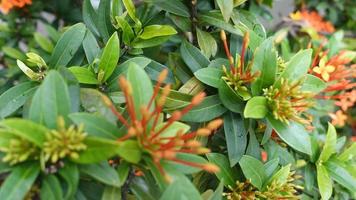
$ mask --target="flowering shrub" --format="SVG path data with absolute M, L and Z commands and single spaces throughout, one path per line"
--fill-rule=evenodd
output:
M 269 16 L 265 6 L 273 6 L 272 1 L 218 0 L 197 1 L 169 0 L 100 0 L 97 5 L 89 0 L 80 1 L 0 0 L 1 18 L 0 31 L 0 180 L 0 200 L 33 199 L 170 199 L 248 200 L 257 199 L 356 199 L 356 158 L 354 106 L 356 101 L 355 86 L 355 50 L 344 45 L 344 33 L 311 7 L 304 6 L 287 16 L 277 30 L 267 32 L 256 15 Z

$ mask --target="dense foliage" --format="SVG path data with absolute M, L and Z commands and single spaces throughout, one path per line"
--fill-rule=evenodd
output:
M 352 40 L 338 27 L 353 27 L 348 11 L 338 18 L 330 14 L 326 19 L 317 12 L 326 7 L 330 13 L 356 9 L 355 5 L 334 8 L 310 1 L 288 16 L 273 30 L 265 30 L 258 17 L 271 18 L 268 8 L 273 6 L 272 0 L 117 0 L 83 1 L 0 0 L 0 127 L 0 200 L 33 199 L 138 199 L 144 200 L 201 199 L 217 200 L 262 199 L 356 199 L 356 151 L 355 136 L 356 68 Z

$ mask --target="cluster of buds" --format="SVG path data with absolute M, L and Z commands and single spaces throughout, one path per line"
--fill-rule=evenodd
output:
M 26 5 L 30 5 L 32 4 L 32 0 L 0 0 L 0 9 L 2 12 L 6 14 L 10 12 L 12 9 L 17 8 L 22 8 L 26 6 Z
M 284 72 L 287 67 L 285 60 L 280 56 L 278 56 L 277 60 L 278 72 L 280 75 L 283 71 Z
M 236 58 L 234 59 L 230 52 L 227 39 L 226 34 L 224 30 L 222 30 L 220 35 L 223 43 L 225 52 L 228 59 L 229 61 L 230 67 L 229 71 L 224 65 L 223 68 L 225 76 L 223 76 L 223 79 L 236 91 L 247 91 L 247 87 L 245 85 L 254 81 L 260 74 L 260 72 L 256 72 L 252 74 L 251 69 L 253 63 L 249 62 L 245 68 L 245 55 L 248 48 L 249 42 L 249 32 L 246 32 L 244 36 L 242 46 L 241 55 L 236 55 Z
M 28 57 L 27 61 L 30 65 L 35 66 L 37 66 L 38 70 L 36 72 L 34 71 L 24 63 L 22 61 L 18 60 L 17 59 L 17 64 L 21 71 L 22 70 L 31 80 L 36 81 L 40 81 L 44 79 L 47 68 L 48 68 L 46 63 L 45 62 L 42 57 L 37 54 L 33 53 L 30 52 L 25 55 Z
M 303 91 L 302 92 L 301 87 L 303 80 L 296 81 L 290 84 L 287 79 L 281 78 L 280 83 L 280 87 L 271 86 L 263 90 L 266 97 L 268 101 L 268 105 L 272 111 L 274 118 L 288 124 L 290 120 L 298 122 L 306 125 L 310 124 L 310 121 L 305 119 L 301 116 L 302 113 L 310 108 L 314 104 L 311 100 L 313 94 L 309 92 Z
M 103 100 L 105 103 L 117 117 L 120 122 L 127 128 L 127 134 L 117 140 L 120 141 L 124 141 L 131 138 L 135 138 L 139 143 L 143 151 L 147 153 L 152 157 L 154 164 L 167 181 L 170 181 L 170 177 L 165 172 L 161 164 L 161 160 L 171 161 L 185 165 L 202 169 L 211 172 L 216 172 L 220 169 L 211 163 L 204 164 L 183 160 L 177 158 L 177 153 L 205 154 L 211 151 L 207 148 L 203 147 L 201 143 L 194 139 L 198 136 L 209 136 L 222 125 L 222 120 L 219 119 L 212 121 L 205 127 L 192 132 L 186 133 L 182 130 L 178 130 L 175 135 L 165 136 L 164 132 L 170 128 L 173 124 L 181 119 L 183 115 L 187 113 L 195 106 L 199 104 L 203 101 L 205 94 L 201 93 L 195 96 L 187 107 L 182 110 L 171 113 L 170 117 L 165 123 L 160 123 L 159 121 L 162 116 L 163 109 L 166 99 L 170 92 L 170 85 L 165 85 L 161 91 L 161 86 L 169 71 L 165 70 L 160 73 L 151 98 L 147 105 L 141 105 L 140 110 L 140 117 L 135 111 L 135 106 L 133 101 L 131 85 L 124 77 L 119 77 L 119 84 L 125 97 L 129 117 L 127 119 L 117 110 L 115 106 L 109 98 L 103 95 Z
M 14 138 L 10 139 L 8 147 L 4 147 L 0 148 L 0 152 L 1 151 L 7 154 L 2 158 L 2 162 L 6 162 L 12 165 L 29 160 L 30 159 L 34 159 L 38 158 L 39 149 L 32 143 L 29 141 L 19 137 Z
M 44 143 L 43 152 L 45 161 L 49 161 L 55 163 L 64 158 L 68 156 L 73 159 L 77 159 L 79 156 L 78 152 L 82 151 L 86 149 L 86 145 L 83 143 L 85 138 L 87 135 L 83 130 L 83 126 L 80 126 L 77 128 L 73 125 L 66 129 L 64 120 L 62 117 L 58 117 L 57 124 L 59 130 L 52 130 L 46 134 L 46 140 Z
M 235 188 L 228 188 L 232 191 L 224 194 L 228 200 L 253 200 L 258 199 L 269 200 L 292 199 L 290 200 L 296 199 L 294 200 L 300 199 L 298 196 L 298 190 L 303 190 L 303 187 L 300 186 L 293 183 L 295 180 L 301 178 L 297 174 L 296 176 L 294 170 L 288 174 L 287 182 L 281 183 L 278 181 L 273 181 L 268 185 L 264 191 L 260 191 L 255 187 L 251 184 L 250 180 L 246 180 L 245 182 L 241 182 L 237 181 Z

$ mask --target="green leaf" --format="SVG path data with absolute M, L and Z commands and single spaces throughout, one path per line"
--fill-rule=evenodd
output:
M 86 84 L 92 84 L 96 85 L 100 83 L 99 82 L 96 78 L 94 73 L 90 70 L 84 67 L 80 67 L 74 66 L 75 67 L 71 67 L 68 69 L 72 72 L 79 82 L 79 83 Z
M 2 185 L 0 189 L 0 199 L 5 200 L 23 200 L 28 191 L 30 191 L 31 187 L 35 181 L 40 171 L 40 168 L 38 164 L 32 163 L 28 163 L 26 164 L 18 165 L 13 169 L 11 174 L 6 178 Z
M 83 2 L 83 6 L 82 10 L 83 20 L 85 24 L 91 32 L 97 36 L 99 36 L 99 32 L 97 28 L 97 24 L 98 16 L 92 5 L 90 0 L 84 0 Z
M 197 38 L 199 46 L 203 54 L 208 58 L 209 58 L 216 55 L 218 49 L 216 40 L 214 38 L 210 33 L 200 30 L 202 29 L 197 28 Z
M 200 69 L 204 68 L 208 66 L 210 62 L 209 61 L 201 52 L 200 50 L 188 42 L 184 40 L 180 48 L 180 51 L 182 58 L 187 65 L 191 70 L 193 73 Z
M 136 11 L 134 3 L 133 4 L 132 0 L 124 0 L 122 1 L 128 13 L 132 20 L 134 20 L 136 22 L 138 20 L 136 16 Z
M 327 85 L 324 81 L 317 77 L 309 74 L 308 74 L 305 76 L 306 78 L 302 86 L 302 88 L 301 90 L 305 91 L 309 91 L 316 94 L 319 93 L 325 89 L 326 89 Z
M 259 77 L 253 82 L 251 87 L 253 95 L 257 95 L 261 94 L 262 90 L 262 89 L 267 88 L 272 85 L 275 81 L 277 69 L 277 54 L 275 49 L 273 45 L 273 38 L 270 38 L 266 40 L 256 49 L 254 56 L 254 60 L 252 68 L 252 73 L 254 73 L 258 71 L 261 73 Z
M 325 166 L 321 164 L 317 164 L 317 178 L 318 186 L 322 200 L 327 200 L 331 197 L 332 193 L 332 181 L 329 176 L 328 172 L 325 167 Z
M 219 97 L 223 105 L 231 111 L 234 112 L 238 113 L 242 113 L 244 108 L 244 103 L 240 96 L 238 96 L 234 90 L 227 84 L 225 80 L 221 79 L 220 82 L 218 89 Z
M 223 72 L 222 69 L 210 67 L 205 67 L 207 68 L 204 68 L 197 70 L 194 74 L 197 79 L 205 84 L 215 88 L 218 88 L 220 83 L 221 77 L 223 76 Z
M 277 158 L 275 158 L 271 160 L 264 164 L 264 170 L 266 173 L 267 177 L 271 177 L 274 173 L 276 170 L 278 166 L 280 158 L 279 160 L 278 156 Z
M 225 22 L 222 15 L 219 11 L 211 11 L 209 12 L 203 12 L 199 13 L 198 17 L 198 21 L 201 22 L 212 25 L 216 27 L 224 30 L 237 35 L 243 35 L 243 34 L 240 30 L 229 23 Z
M 142 153 L 139 145 L 137 142 L 137 141 L 132 140 L 129 140 L 119 143 L 119 147 L 116 151 L 117 154 L 125 160 L 132 163 L 138 163 L 141 159 Z
M 80 107 L 80 88 L 79 83 L 75 76 L 70 72 L 68 68 L 62 67 L 61 66 L 58 70 L 58 71 L 64 79 L 67 85 L 71 103 L 71 112 L 78 112 Z
M 123 133 L 112 123 L 106 120 L 105 118 L 98 115 L 95 115 L 87 113 L 74 113 L 69 115 L 70 119 L 76 124 L 78 125 L 82 124 L 84 125 L 84 129 L 90 136 L 94 136 L 103 138 L 108 139 L 115 139 L 122 136 L 125 133 Z
M 39 33 L 34 33 L 34 38 L 37 43 L 41 48 L 47 52 L 51 53 L 53 51 L 54 47 L 51 41 L 50 40 Z
M 33 82 L 25 82 L 17 85 L 9 89 L 2 94 L 0 96 L 0 118 L 4 118 L 10 115 L 16 111 L 19 108 L 24 105 L 27 100 L 31 97 L 36 90 L 38 84 Z
M 286 64 L 287 65 L 285 71 L 282 73 L 280 77 L 283 78 L 287 79 L 289 81 L 294 81 L 298 80 L 306 75 L 311 64 L 312 56 L 312 49 L 307 49 L 299 52 L 290 59 Z M 280 84 L 280 81 L 275 83 Z
M 3 131 L 9 132 L 17 136 L 25 139 L 31 142 L 39 147 L 42 147 L 44 142 L 46 133 L 49 131 L 46 127 L 40 125 L 33 122 L 29 120 L 16 118 L 12 118 L 14 119 L 6 119 L 0 122 L 0 125 L 6 129 Z
M 184 17 L 190 17 L 190 15 L 188 7 L 180 0 L 150 0 L 155 6 L 159 7 L 164 10 L 170 13 L 171 13 Z
M 100 48 L 97 42 L 95 37 L 91 31 L 87 30 L 86 34 L 83 41 L 83 47 L 87 60 L 89 64 L 94 62 L 95 58 L 96 59 L 100 52 Z
M 100 163 L 97 164 L 85 165 L 80 166 L 80 172 L 81 172 L 106 185 L 115 187 L 119 187 L 124 183 L 121 183 L 119 178 L 116 172 L 116 170 L 109 165 L 107 161 Z
M 229 22 L 230 18 L 231 17 L 234 6 L 234 4 L 233 0 L 216 0 L 217 3 L 219 7 L 224 18 L 225 22 Z
M 69 200 L 72 199 L 77 191 L 79 182 L 79 171 L 77 165 L 74 164 L 70 162 L 67 162 L 62 169 L 61 167 L 58 173 L 64 180 L 66 184 L 66 188 L 64 198 L 65 200 Z
M 289 168 L 291 168 L 291 164 L 289 164 L 283 167 L 274 174 L 269 180 L 266 184 L 265 187 L 272 183 L 273 182 L 275 182 L 280 185 L 284 185 L 288 180 L 289 174 L 291 169 Z
M 250 156 L 246 155 L 245 155 L 240 159 L 239 163 L 244 174 L 246 178 L 250 180 L 252 184 L 260 190 L 262 189 L 262 187 L 265 182 L 267 178 L 267 176 L 264 170 L 264 167 L 262 163 L 258 160 Z
M 329 160 L 324 165 L 328 172 L 331 178 L 335 181 L 349 190 L 353 192 L 356 191 L 356 179 L 353 174 L 348 171 L 348 170 L 344 168 L 339 160 Z
M 224 125 L 225 139 L 227 144 L 227 148 L 230 165 L 232 167 L 236 165 L 236 164 L 241 158 L 245 153 L 245 150 L 247 146 L 247 130 L 245 129 L 244 122 L 240 115 L 231 112 L 227 112 L 224 116 Z
M 244 112 L 244 117 L 247 118 L 261 119 L 265 117 L 268 111 L 267 101 L 266 97 L 257 96 L 252 98 L 247 102 Z
M 308 133 L 303 126 L 299 124 L 291 121 L 289 125 L 285 124 L 278 120 L 274 119 L 274 117 L 270 115 L 267 115 L 267 117 L 268 121 L 275 130 L 281 139 L 294 149 L 306 154 L 311 155 L 311 146 L 310 137 Z
M 86 164 L 87 164 L 100 162 L 106 160 L 107 160 L 115 155 L 118 150 L 120 149 L 120 145 L 117 141 L 94 137 L 87 137 L 84 141 L 84 143 L 87 147 L 87 149 L 79 153 L 79 158 L 77 159 L 73 159 L 71 160 L 77 163 Z
M 66 66 L 72 59 L 75 55 L 75 54 L 81 46 L 83 40 L 85 35 L 86 29 L 85 25 L 81 23 L 77 23 L 79 24 L 74 25 L 67 30 L 61 37 L 57 43 L 53 51 L 50 62 L 49 66 L 52 68 L 57 68 L 60 66 Z
M 200 200 L 202 199 L 199 192 L 189 179 L 188 179 L 184 176 L 180 176 L 172 183 L 171 183 L 163 193 L 160 199 L 161 200 L 178 200 L 189 199 Z
M 149 39 L 146 40 L 138 38 L 133 41 L 131 45 L 133 48 L 138 49 L 146 48 L 151 47 L 157 46 L 161 44 L 166 42 L 170 37 L 171 36 L 159 36 L 161 37 L 156 37 Z
M 202 103 L 195 107 L 191 110 L 185 115 L 184 115 L 182 119 L 183 121 L 192 122 L 202 122 L 209 121 L 216 118 L 220 116 L 228 110 L 222 105 L 222 104 L 220 100 L 217 95 L 213 95 L 205 98 Z
M 99 63 L 99 75 L 101 71 L 105 74 L 102 80 L 98 80 L 101 82 L 104 82 L 111 76 L 115 69 L 119 60 L 120 54 L 120 48 L 119 46 L 120 44 L 117 32 L 115 32 L 108 41 L 105 47 Z
M 101 200 L 121 200 L 121 189 L 116 187 L 108 186 L 106 186 L 103 193 Z
M 55 175 L 48 175 L 43 178 L 41 188 L 40 195 L 41 199 L 62 200 L 63 198 L 63 192 L 60 183 L 58 179 Z
M 144 27 L 143 31 L 138 37 L 145 40 L 150 39 L 156 37 L 164 36 L 168 36 L 177 34 L 177 32 L 172 26 L 166 25 L 152 25 Z
M 236 183 L 237 178 L 236 175 L 237 174 L 235 170 L 234 169 L 230 167 L 230 164 L 228 160 L 223 154 L 215 153 L 210 153 L 206 155 L 209 161 L 210 162 L 216 165 L 220 168 L 220 171 L 216 173 L 215 173 L 217 177 L 220 181 L 223 181 L 225 186 L 227 187 L 229 186 L 234 187 Z
M 147 105 L 149 102 L 153 94 L 153 87 L 151 81 L 145 71 L 140 67 L 136 64 L 132 62 L 129 67 L 127 75 L 127 78 L 130 83 L 132 87 L 132 96 L 134 103 L 135 111 L 136 115 L 140 120 L 141 116 L 141 110 L 140 110 L 142 105 Z
M 351 159 L 356 156 L 356 143 L 354 142 L 337 157 L 338 159 L 345 162 Z
M 129 23 L 125 18 L 124 16 L 116 16 L 115 18 L 118 28 L 121 28 L 122 32 L 122 38 L 123 42 L 127 45 L 130 45 L 131 41 L 135 36 L 133 31 Z
M 46 77 L 42 84 L 36 92 L 32 100 L 29 112 L 29 118 L 34 121 L 44 124 L 49 128 L 55 129 L 57 126 L 57 119 L 60 115 L 66 119 L 71 110 L 71 104 L 67 85 L 61 75 L 56 71 L 50 71 Z
M 97 10 L 98 16 L 97 27 L 98 31 L 105 42 L 108 41 L 112 27 L 111 20 L 110 11 L 111 13 L 111 0 L 100 0 L 98 11 Z
M 336 153 L 336 146 L 337 136 L 335 128 L 331 123 L 328 123 L 328 129 L 325 142 L 322 150 L 318 159 L 317 163 L 321 163 L 325 162 L 329 159 L 332 154 Z
M 25 61 L 27 59 L 26 55 L 22 52 L 12 47 L 9 47 L 6 46 L 2 47 L 2 52 L 6 55 L 10 57 L 18 60 Z
M 123 161 L 122 161 L 117 168 L 117 173 L 121 183 L 125 183 L 128 177 L 130 170 L 131 164 L 127 162 Z

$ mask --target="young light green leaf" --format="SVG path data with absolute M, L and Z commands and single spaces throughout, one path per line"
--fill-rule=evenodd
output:
M 99 63 L 99 72 L 103 72 L 104 74 L 102 81 L 98 79 L 101 83 L 106 81 L 112 74 L 116 67 L 119 60 L 120 54 L 120 44 L 117 32 L 115 32 L 108 41 L 105 47 Z
M 328 129 L 325 142 L 322 150 L 319 157 L 318 162 L 318 163 L 322 163 L 327 161 L 330 157 L 330 156 L 336 152 L 336 144 L 337 136 L 335 128 L 330 122 L 328 125 Z
M 333 186 L 332 181 L 329 176 L 328 172 L 325 167 L 325 166 L 321 164 L 317 164 L 317 178 L 318 186 L 322 200 L 327 200 L 331 197 L 332 193 L 332 188 Z
M 51 41 L 50 40 L 39 33 L 34 33 L 34 38 L 38 45 L 44 50 L 49 53 L 51 53 L 53 51 L 54 47 Z
M 156 37 L 164 36 L 168 36 L 177 34 L 177 32 L 172 26 L 166 25 L 152 25 L 144 27 L 143 31 L 138 37 L 142 39 L 147 40 Z
M 210 33 L 200 30 L 202 29 L 197 28 L 197 38 L 199 46 L 203 53 L 207 58 L 209 58 L 216 55 L 218 49 L 216 40 L 214 38 Z
M 249 118 L 260 119 L 265 117 L 268 111 L 267 101 L 268 100 L 264 97 L 257 96 L 252 98 L 247 102 L 244 112 L 244 116 L 245 118 Z
M 77 79 L 79 83 L 86 84 L 91 84 L 95 85 L 99 84 L 99 82 L 96 78 L 94 73 L 88 69 L 84 67 L 80 67 L 74 66 L 75 67 L 70 67 L 69 69 Z
M 110 186 L 106 186 L 103 193 L 101 200 L 121 200 L 122 195 L 121 192 L 121 188 L 114 187 Z
M 224 18 L 225 22 L 229 22 L 230 18 L 231 17 L 234 6 L 234 1 L 232 0 L 216 0 L 217 3 L 219 7 Z
M 117 154 L 125 160 L 132 163 L 138 163 L 141 159 L 142 153 L 138 143 L 136 142 L 138 141 L 128 140 L 123 142 L 122 141 L 119 145 L 119 147 L 116 151 Z

